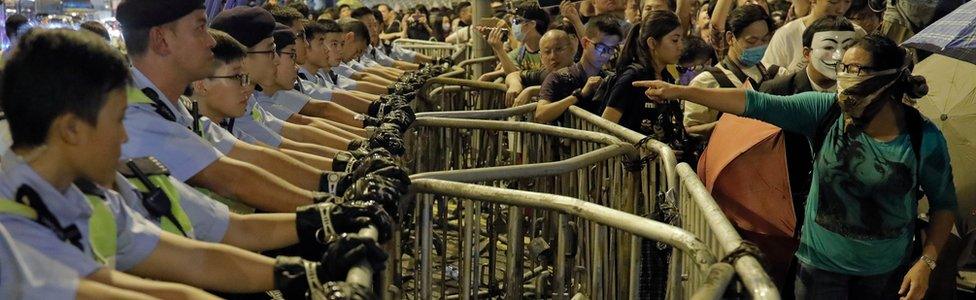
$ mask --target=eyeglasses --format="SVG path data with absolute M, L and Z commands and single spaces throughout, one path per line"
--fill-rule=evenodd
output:
M 261 51 L 249 51 L 245 53 L 250 54 L 272 54 L 273 56 L 277 56 L 278 54 L 278 52 L 274 50 L 277 48 L 276 45 L 272 44 L 271 50 Z
M 282 51 L 278 52 L 279 56 L 288 55 L 292 60 L 296 60 L 297 58 L 297 53 L 295 52 L 291 52 Z
M 524 23 L 528 21 L 527 19 L 520 17 L 516 17 L 511 20 L 512 25 L 519 25 Z
M 611 46 L 600 42 L 596 42 L 587 38 L 583 39 L 594 45 L 594 49 L 596 50 L 597 54 L 604 55 L 611 55 L 615 54 L 618 50 L 618 45 Z
M 250 85 L 251 81 L 249 75 L 245 74 L 234 74 L 236 75 L 220 76 L 212 76 L 207 78 L 212 79 L 234 79 L 238 80 L 242 88 L 243 87 L 247 87 Z
M 838 63 L 837 66 L 838 71 L 842 71 L 850 74 L 854 74 L 859 76 L 862 75 L 866 75 L 878 71 L 878 69 L 874 67 L 864 66 L 859 65 L 855 64 L 850 64 Z

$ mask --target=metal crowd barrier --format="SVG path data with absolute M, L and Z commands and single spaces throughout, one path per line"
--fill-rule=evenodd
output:
M 404 49 L 415 51 L 421 54 L 436 58 L 443 57 L 455 57 L 455 53 L 467 53 L 469 48 L 464 45 L 459 45 L 442 42 L 408 39 L 401 38 L 393 41 L 393 46 L 398 46 Z M 467 59 L 469 54 L 465 54 L 456 58 Z
M 395 284 L 404 296 L 418 298 L 567 298 L 575 296 L 597 299 L 664 299 L 712 298 L 724 296 L 727 283 L 734 282 L 733 293 L 751 298 L 778 299 L 778 292 L 753 255 L 739 250 L 742 240 L 694 175 L 679 174 L 674 153 L 667 146 L 572 106 L 558 127 L 529 123 L 534 112 L 535 104 L 504 109 L 504 85 L 452 78 L 433 78 L 418 92 L 418 121 L 406 140 L 411 151 L 405 159 L 417 179 L 432 178 L 473 183 L 511 190 L 533 191 L 565 196 L 626 213 L 667 222 L 694 234 L 705 242 L 707 254 L 692 252 L 661 240 L 652 241 L 624 231 L 613 230 L 590 218 L 504 205 L 484 199 L 466 199 L 455 194 L 418 193 L 416 217 L 403 226 L 409 229 L 399 242 L 406 257 L 396 264 Z M 701 257 L 720 258 L 732 264 L 737 278 L 732 281 L 732 266 L 701 261 Z M 519 250 L 528 247 L 524 262 Z M 499 257 L 506 257 L 506 264 L 498 264 Z

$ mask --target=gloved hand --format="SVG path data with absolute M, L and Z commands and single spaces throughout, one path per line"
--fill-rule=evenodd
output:
M 318 295 L 324 294 L 322 287 L 323 283 L 344 280 L 350 268 L 364 259 L 368 261 L 373 269 L 377 272 L 381 271 L 385 268 L 384 263 L 388 257 L 374 240 L 357 235 L 343 235 L 330 245 L 319 262 L 310 261 L 295 257 L 279 256 L 276 260 L 273 277 L 275 289 L 280 290 L 285 299 L 306 299 L 313 294 Z
M 416 118 L 412 110 L 407 105 L 405 109 L 395 110 L 388 113 L 383 117 L 382 121 L 383 123 L 394 124 L 398 126 L 401 134 L 408 128 L 412 125 Z
M 366 287 L 359 284 L 344 282 L 326 282 L 321 289 L 324 294 L 322 295 L 322 299 L 331 300 L 371 300 L 375 298 L 375 295 Z
M 371 174 L 385 177 L 397 180 L 401 182 L 409 182 L 409 176 L 405 170 L 399 166 L 391 157 L 383 155 L 369 155 L 354 162 L 352 171 L 341 177 L 335 186 L 335 190 L 336 194 L 341 195 L 352 185 L 359 179 Z
M 396 220 L 398 220 L 398 210 L 400 199 L 409 189 L 410 182 L 403 182 L 398 180 L 370 174 L 361 178 L 345 191 L 343 198 L 347 201 L 353 201 L 357 200 L 364 201 L 374 201 L 381 204 L 385 210 Z
M 363 127 L 374 126 L 378 126 L 382 124 L 381 119 L 380 119 L 376 117 L 365 115 L 361 115 L 363 123 Z
M 370 103 L 366 114 L 371 117 L 382 118 L 384 114 L 388 111 L 388 103 L 383 101 L 377 100 Z M 381 99 L 382 100 L 382 96 Z
M 393 227 L 392 218 L 378 203 L 371 201 L 348 201 L 337 204 L 333 203 L 323 203 L 299 207 L 296 212 L 296 229 L 298 233 L 300 243 L 305 247 L 325 247 L 332 239 L 337 238 L 342 234 L 351 233 L 357 233 L 361 229 L 373 224 L 379 233 L 379 243 L 385 243 L 391 238 Z
M 385 125 L 394 125 L 392 124 L 384 124 L 370 137 L 368 146 L 371 148 L 377 148 L 381 147 L 384 148 L 394 155 L 399 156 L 405 154 L 406 150 L 398 127 L 392 128 Z

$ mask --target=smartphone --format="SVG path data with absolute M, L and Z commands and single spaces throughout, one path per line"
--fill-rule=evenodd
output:
M 487 38 L 491 31 L 497 27 L 481 26 L 476 26 L 475 29 L 476 29 L 486 38 Z M 507 41 L 509 34 L 508 35 L 509 29 L 507 28 L 500 28 L 502 32 L 502 37 L 501 37 L 503 42 Z

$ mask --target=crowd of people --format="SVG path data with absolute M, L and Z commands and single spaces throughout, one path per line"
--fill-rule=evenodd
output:
M 124 42 L 115 45 L 103 25 L 91 21 L 77 30 L 30 28 L 25 16 L 8 17 L 6 33 L 14 45 L 4 53 L 0 104 L 9 132 L 0 161 L 0 290 L 3 298 L 151 299 L 279 296 L 288 299 L 371 299 L 376 293 L 367 286 L 345 280 L 349 270 L 363 262 L 376 273 L 383 269 L 394 226 L 409 211 L 400 204 L 411 182 L 396 158 L 406 153 L 402 136 L 416 118 L 409 104 L 425 80 L 445 72 L 451 62 L 394 46 L 397 38 L 464 44 L 483 37 L 497 61 L 497 68 L 472 79 L 504 83 L 506 107 L 535 103 L 534 122 L 558 125 L 572 105 L 671 146 L 682 161 L 697 165 L 726 116 L 742 116 L 782 128 L 796 231 L 786 246 L 753 240 L 766 255 L 766 266 L 785 299 L 920 299 L 947 296 L 930 279 L 937 270 L 953 273 L 957 265 L 942 252 L 955 222 L 957 202 L 945 137 L 910 104 L 927 93 L 926 79 L 912 74 L 913 65 L 929 54 L 898 45 L 960 4 L 953 1 L 800 0 L 790 2 L 759 0 L 589 0 L 542 7 L 535 0 L 517 5 L 491 0 L 489 18 L 474 21 L 471 2 L 458 2 L 449 7 L 343 4 L 313 11 L 304 1 L 268 1 L 227 9 L 208 19 L 203 0 L 122 0 L 116 11 Z M 928 211 L 919 212 L 920 198 L 926 198 Z M 738 187 L 747 190 L 753 183 L 744 179 Z M 927 223 L 915 219 L 924 212 Z

